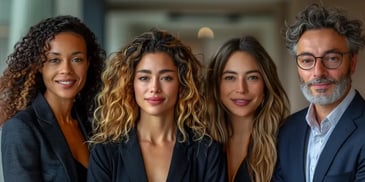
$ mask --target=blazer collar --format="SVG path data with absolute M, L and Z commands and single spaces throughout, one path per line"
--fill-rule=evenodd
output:
M 50 107 L 45 99 L 42 94 L 38 94 L 34 101 L 33 100 L 32 106 L 38 119 L 38 123 L 44 134 L 49 144 L 53 150 L 58 159 L 64 167 L 64 169 L 69 176 L 68 177 L 70 180 L 77 179 L 77 171 L 73 157 L 66 140 Z M 78 123 L 80 128 L 83 133 L 86 139 L 86 132 L 85 127 L 80 120 L 81 119 L 77 116 Z
M 140 146 L 138 142 L 137 133 L 135 128 L 131 130 L 130 135 L 129 141 L 120 145 L 121 156 L 127 167 L 125 168 L 130 180 L 131 181 L 148 182 L 147 174 L 145 170 L 144 163 Z M 179 138 L 183 135 L 179 132 L 177 132 L 177 140 L 174 146 L 172 157 L 168 173 L 167 181 L 182 181 L 183 178 L 189 165 L 190 161 L 187 154 L 189 147 L 191 143 L 190 139 L 184 143 L 180 143 Z
M 349 106 L 339 121 L 333 132 L 328 140 L 326 144 L 318 161 L 314 176 L 312 181 L 323 181 L 324 178 L 336 154 L 343 144 L 347 139 L 356 129 L 357 122 L 359 122 L 358 118 L 363 114 L 363 108 L 365 107 L 365 103 L 363 99 L 360 94 L 356 91 L 355 98 L 351 102 Z
M 291 159 L 293 161 L 298 161 L 298 165 L 295 166 L 299 166 L 300 170 L 293 170 L 299 172 L 296 176 L 298 176 L 298 179 L 305 179 L 305 172 L 306 158 L 307 152 L 306 154 L 307 148 L 308 138 L 309 136 L 310 128 L 306 122 L 300 122 L 297 127 L 295 131 L 298 133 L 298 138 L 292 137 L 294 138 L 290 139 L 294 141 L 291 143 L 301 143 L 293 146 L 290 153 Z M 301 117 L 305 117 L 305 113 L 303 111 L 303 115 L 301 115 Z M 296 146 L 298 147 L 293 147 Z

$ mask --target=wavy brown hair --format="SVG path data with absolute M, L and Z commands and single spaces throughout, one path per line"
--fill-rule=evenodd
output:
M 206 102 L 201 94 L 203 81 L 201 70 L 202 66 L 200 62 L 192 53 L 190 47 L 186 46 L 177 38 L 167 32 L 161 30 L 153 29 L 138 36 L 108 60 L 106 70 L 102 73 L 103 88 L 97 98 L 98 106 L 95 113 L 95 121 L 93 127 L 94 135 L 91 140 L 92 143 L 98 143 L 128 141 L 130 130 L 135 127 L 139 117 L 139 108 L 134 97 L 133 83 L 136 67 L 144 55 L 148 53 L 163 52 L 167 54 L 173 59 L 174 63 L 178 70 L 179 88 L 179 95 L 174 114 L 178 130 L 182 133 L 183 139 L 179 142 L 185 142 L 188 136 L 185 127 L 191 128 L 194 134 L 194 139 L 201 139 L 206 133 Z
M 87 49 L 87 54 L 89 65 L 87 76 L 87 80 L 84 87 L 77 96 L 75 103 L 79 109 L 84 109 L 85 117 L 92 117 L 95 105 L 94 98 L 101 87 L 101 73 L 104 67 L 105 51 L 101 49 L 97 41 L 93 32 L 83 23 L 78 18 L 70 16 L 58 16 L 45 19 L 30 28 L 24 37 L 14 45 L 14 52 L 9 55 L 7 59 L 7 66 L 0 78 L 0 124 L 2 124 L 7 120 L 18 112 L 24 109 L 31 103 L 38 93 L 43 93 L 46 88 L 41 75 L 38 70 L 41 68 L 46 57 L 45 53 L 50 50 L 50 43 L 56 35 L 62 32 L 73 32 L 83 37 L 86 43 Z
M 207 95 L 210 126 L 209 131 L 213 138 L 222 143 L 227 143 L 232 131 L 228 115 L 229 111 L 225 107 L 221 101 L 219 95 L 220 86 L 223 70 L 229 58 L 234 52 L 241 51 L 249 54 L 254 57 L 265 84 L 264 91 L 264 99 L 262 104 L 256 110 L 251 137 L 252 149 L 248 157 L 248 165 L 251 179 L 258 182 L 269 182 L 272 176 L 277 157 L 276 148 L 276 139 L 279 127 L 289 113 L 289 102 L 285 91 L 282 86 L 277 73 L 276 67 L 272 59 L 261 45 L 254 37 L 247 36 L 240 38 L 235 38 L 228 41 L 220 47 L 210 63 L 208 69 L 206 76 L 206 82 L 205 91 Z

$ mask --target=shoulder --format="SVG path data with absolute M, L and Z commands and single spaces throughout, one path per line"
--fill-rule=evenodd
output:
M 24 128 L 28 128 L 32 127 L 33 124 L 34 126 L 34 121 L 37 120 L 37 116 L 36 116 L 32 107 L 30 106 L 27 108 L 19 112 L 4 123 L 3 128 L 3 132 L 11 131 L 13 133 L 16 131 L 23 130 Z
M 305 119 L 308 109 L 308 107 L 305 108 L 290 115 L 286 118 L 284 123 L 282 127 L 281 126 L 281 131 L 284 128 L 289 128 L 297 126 L 300 123 L 305 123 Z
M 224 150 L 223 145 L 217 142 L 211 138 L 207 136 L 204 136 L 202 139 L 198 140 L 190 140 L 190 145 L 194 150 L 195 156 L 197 156 L 199 160 L 201 159 L 205 159 L 214 156 L 218 156 L 222 155 Z M 192 137 L 191 135 L 190 139 Z
M 95 157 L 102 158 L 114 158 L 117 154 L 119 150 L 121 143 L 115 143 L 110 142 L 106 143 L 103 143 L 95 144 L 91 146 L 91 152 Z
M 91 146 L 91 151 L 94 152 L 94 151 L 100 153 L 113 153 L 117 151 L 118 151 L 119 145 L 121 145 L 121 143 L 118 143 L 108 142 L 106 143 L 101 143 L 95 144 Z

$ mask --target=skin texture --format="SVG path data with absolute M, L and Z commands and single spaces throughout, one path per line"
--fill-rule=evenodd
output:
M 86 80 L 88 67 L 87 52 L 86 45 L 84 40 L 81 36 L 74 33 L 68 32 L 64 32 L 56 35 L 54 40 L 50 44 L 51 48 L 47 54 L 47 59 L 40 70 L 43 80 L 45 84 L 46 88 L 45 96 L 48 101 L 54 99 L 62 102 L 65 100 L 72 101 L 78 92 L 79 93 L 85 84 Z
M 234 52 L 230 57 L 227 63 L 224 68 L 222 76 L 222 80 L 220 86 L 220 97 L 225 107 L 229 110 L 231 117 L 239 117 L 249 119 L 253 119 L 256 110 L 262 101 L 264 96 L 264 83 L 260 73 L 257 66 L 255 59 L 250 55 L 244 52 Z
M 162 53 L 149 53 L 144 55 L 140 62 L 137 66 L 136 70 L 136 74 L 134 80 L 134 86 L 135 98 L 137 103 L 141 109 L 141 115 L 145 114 L 150 115 L 173 115 L 174 111 L 174 107 L 177 101 L 179 84 L 178 80 L 177 69 L 169 55 Z
M 337 69 L 328 69 L 323 66 L 322 62 L 317 59 L 316 65 L 311 70 L 303 70 L 298 67 L 298 72 L 301 83 L 307 85 L 302 89 L 305 96 L 307 94 L 310 98 L 319 99 L 327 99 L 327 103 L 323 104 L 315 104 L 318 116 L 317 120 L 320 121 L 342 101 L 350 88 L 351 80 L 351 76 L 355 71 L 357 60 L 357 55 L 350 56 L 348 53 L 343 56 L 343 62 Z M 340 35 L 331 29 L 318 29 L 316 30 L 309 30 L 304 33 L 298 41 L 297 50 L 297 55 L 305 53 L 310 53 L 317 57 L 321 56 L 328 51 L 332 51 L 347 52 L 348 50 L 345 37 Z M 317 79 L 324 79 L 323 83 L 316 83 L 310 84 L 310 82 Z

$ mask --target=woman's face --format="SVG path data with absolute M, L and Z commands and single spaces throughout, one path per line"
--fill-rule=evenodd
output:
M 245 52 L 240 51 L 236 51 L 229 57 L 227 62 L 224 68 L 221 76 L 220 89 L 220 98 L 223 104 L 228 110 L 231 117 L 236 117 L 253 118 L 256 110 L 258 108 L 264 97 L 264 82 L 254 57 L 249 54 Z
M 87 57 L 87 48 L 85 41 L 82 36 L 71 32 L 63 32 L 56 35 L 54 39 L 50 43 L 50 50 L 46 54 L 47 59 L 43 64 L 43 66 L 40 70 L 46 87 L 45 96 L 47 100 L 51 99 L 60 100 L 58 99 L 67 100 L 73 100 L 85 85 L 89 63 Z
M 135 98 L 137 103 L 140 108 L 141 114 L 144 114 L 157 116 L 169 114 L 173 114 L 176 103 L 177 103 L 179 86 L 178 71 L 172 59 L 168 54 L 161 52 L 155 53 L 148 53 L 144 55 L 136 67 L 134 79 L 134 88 Z

